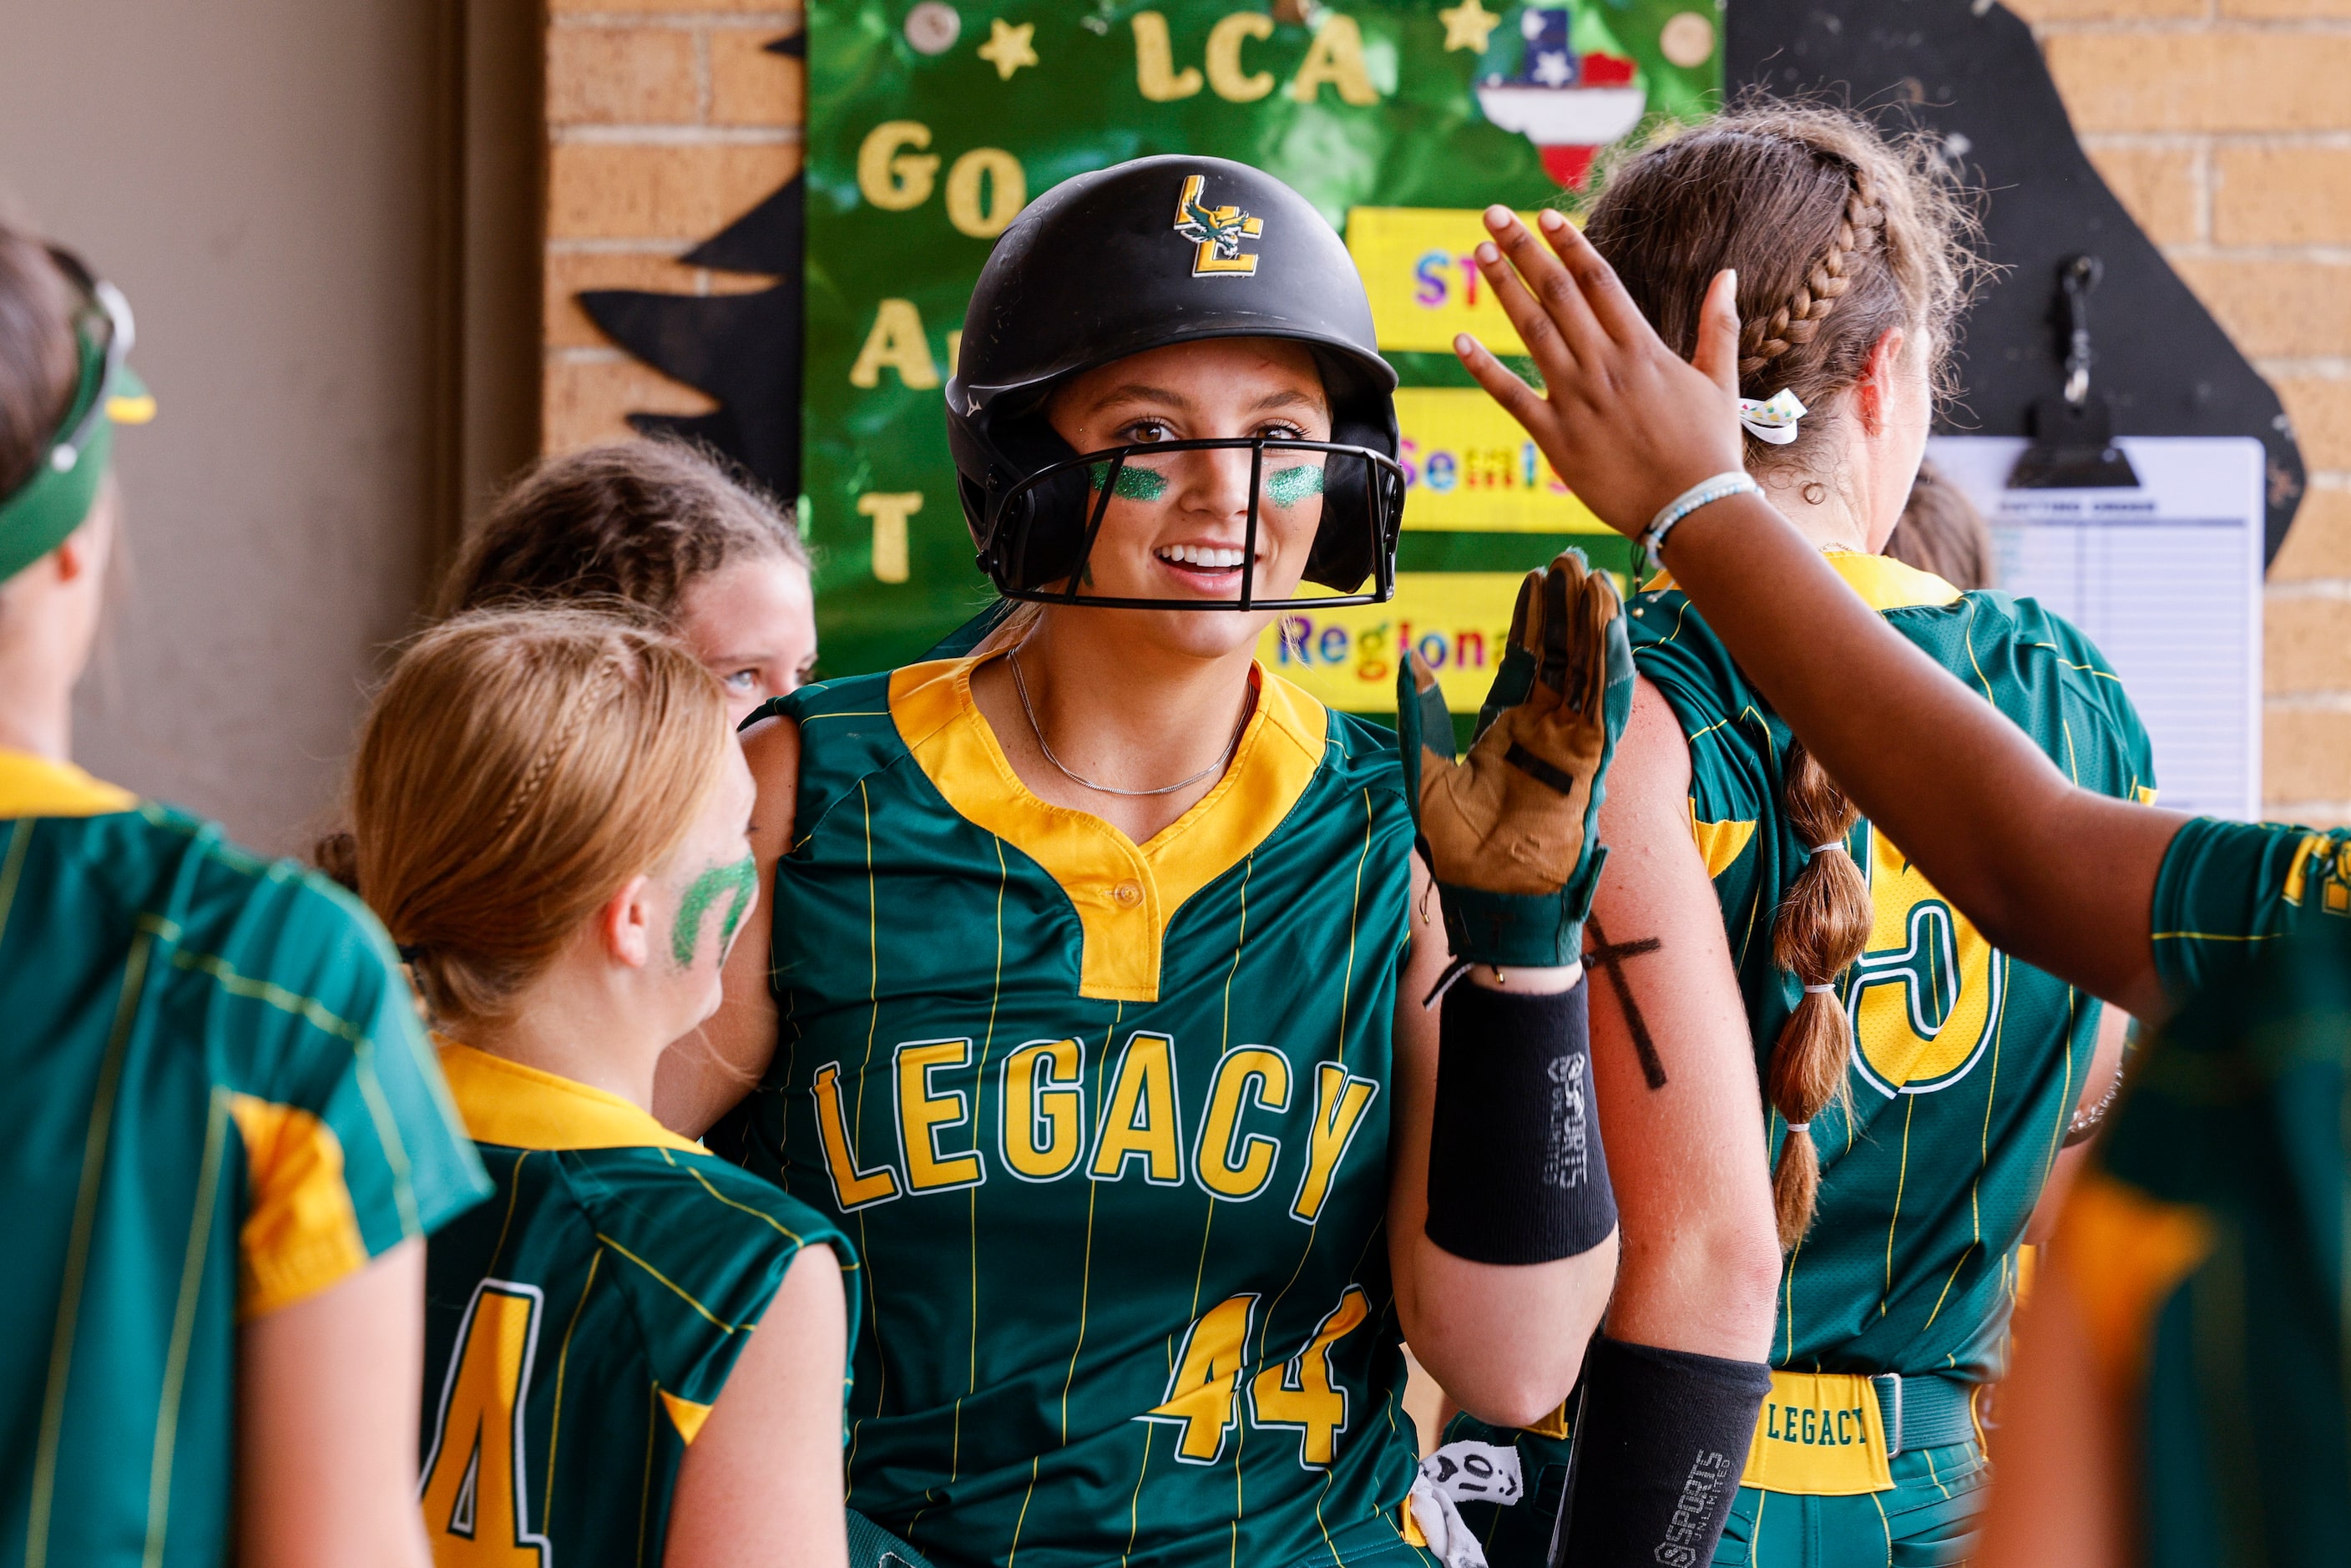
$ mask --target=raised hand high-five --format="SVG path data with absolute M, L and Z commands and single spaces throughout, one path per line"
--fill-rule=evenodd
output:
M 2169 1007 L 2155 970 L 2148 917 L 2159 866 L 2183 816 L 2114 800 L 2075 788 L 2012 723 L 1959 684 L 1847 590 L 1810 544 L 1762 496 L 1720 495 L 1675 528 L 1665 556 L 1676 580 L 1751 680 L 1862 810 L 1997 946 L 2144 1018 L 2160 1017 Z M 1504 208 L 1485 214 L 1494 242 L 1479 247 L 1478 262 L 1542 375 L 1538 392 L 1466 334 L 1455 345 L 1470 374 L 1529 431 L 1562 480 L 1610 527 L 1638 539 L 1662 509 L 1712 476 L 1744 474 L 1738 412 L 1736 274 L 1718 273 L 1706 296 L 1694 360 L 1683 361 L 1646 323 L 1608 263 L 1563 216 L 1541 214 L 1541 240 Z
M 1605 522 L 1628 537 L 1638 537 L 1661 507 L 1708 478 L 1743 468 L 1742 437 L 1737 417 L 1739 334 L 1733 272 L 1717 274 L 1708 293 L 1695 361 L 1686 361 L 1666 345 L 1638 310 L 1611 267 L 1575 227 L 1555 211 L 1541 214 L 1541 241 L 1506 207 L 1494 206 L 1484 216 L 1493 240 L 1478 246 L 1476 260 L 1542 376 L 1543 389 L 1533 389 L 1468 333 L 1456 337 L 1455 349 L 1474 379 L 1528 430 L 1561 478 Z

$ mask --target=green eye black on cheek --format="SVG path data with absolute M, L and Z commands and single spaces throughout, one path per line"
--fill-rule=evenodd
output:
M 1294 507 L 1309 497 L 1323 493 L 1323 473 L 1319 465 L 1299 465 L 1275 471 L 1266 481 L 1267 494 L 1276 505 L 1286 507 Z
M 1113 488 L 1114 495 L 1121 499 L 1155 503 L 1164 497 L 1167 488 L 1167 480 L 1156 472 L 1130 464 L 1120 467 Z M 1090 466 L 1090 489 L 1097 492 L 1102 489 L 1110 465 L 1096 464 Z
M 673 925 L 671 953 L 681 968 L 691 967 L 700 950 L 703 918 L 721 895 L 732 894 L 720 925 L 721 951 L 730 946 L 758 884 L 754 858 L 747 855 L 733 864 L 709 867 L 696 877 L 682 897 Z

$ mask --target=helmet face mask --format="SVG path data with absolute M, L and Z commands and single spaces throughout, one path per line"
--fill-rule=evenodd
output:
M 1378 354 L 1368 301 L 1343 242 L 1310 204 L 1270 174 L 1213 157 L 1144 157 L 1064 182 L 1030 204 L 999 239 L 972 295 L 956 373 L 946 388 L 948 435 L 978 564 L 1006 599 L 1110 608 L 1255 611 L 1373 603 L 1392 598 L 1405 485 L 1393 400 L 1395 373 Z M 1276 432 L 1113 445 L 1060 430 L 1046 410 L 1079 377 L 1147 353 L 1236 338 L 1286 341 L 1311 355 L 1329 418 L 1328 441 Z M 1195 453 L 1194 464 L 1233 464 L 1232 451 L 1248 453 L 1249 490 L 1244 516 L 1236 468 L 1227 468 L 1227 495 L 1202 511 L 1196 486 L 1185 510 L 1208 522 L 1217 550 L 1241 549 L 1238 573 L 1200 567 L 1198 586 L 1178 580 L 1166 594 L 1103 591 L 1105 531 L 1126 551 L 1131 511 L 1174 455 Z M 1285 543 L 1274 583 L 1262 582 L 1269 530 L 1283 532 L 1302 506 L 1309 472 L 1319 516 L 1299 561 Z
M 1230 437 L 1156 442 L 1101 449 L 1047 465 L 987 499 L 980 559 L 1008 600 L 1102 608 L 1249 612 L 1318 608 L 1384 601 L 1394 593 L 1394 558 L 1404 490 L 1403 469 L 1391 456 L 1357 444 L 1272 437 Z M 1249 462 L 1238 591 L 1232 597 L 1122 596 L 1097 591 L 1091 565 L 1114 502 L 1148 506 L 1163 503 L 1183 453 L 1247 451 Z M 1334 591 L 1299 596 L 1285 584 L 1269 596 L 1258 574 L 1270 523 L 1265 511 L 1301 511 L 1310 501 L 1317 503 L 1318 517 L 1297 576 Z

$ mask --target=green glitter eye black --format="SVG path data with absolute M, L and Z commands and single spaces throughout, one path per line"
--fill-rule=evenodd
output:
M 1130 463 L 1119 468 L 1113 492 L 1118 498 L 1142 502 L 1155 502 L 1164 497 L 1167 488 L 1167 481 L 1163 476 L 1152 470 L 1137 466 Z M 1097 492 L 1102 488 L 1110 465 L 1095 464 L 1090 466 L 1090 490 Z
M 1323 473 L 1321 465 L 1301 464 L 1275 471 L 1266 479 L 1266 493 L 1276 505 L 1285 507 L 1295 507 L 1310 497 L 1321 495 L 1324 490 Z

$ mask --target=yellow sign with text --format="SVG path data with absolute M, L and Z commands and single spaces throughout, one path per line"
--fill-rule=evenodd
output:
M 1548 533 L 1611 531 L 1559 479 L 1527 433 L 1483 391 L 1473 388 L 1404 388 L 1395 393 L 1406 486 L 1403 525 L 1406 529 Z
M 1475 246 L 1489 238 L 1479 209 L 1391 208 L 1365 206 L 1349 211 L 1345 239 L 1368 293 L 1379 347 L 1384 350 L 1450 352 L 1455 334 L 1468 331 L 1496 353 L 1522 354 L 1525 347 L 1474 263 Z M 1521 212 L 1520 220 L 1534 229 L 1535 214 Z
M 1857 1495 L 1890 1490 L 1892 1483 L 1882 1411 L 1871 1379 L 1857 1375 L 1772 1372 L 1771 1391 L 1760 1414 L 1740 1485 L 1780 1493 L 1813 1496 Z
M 1510 619 L 1522 574 L 1508 572 L 1399 573 L 1396 596 L 1387 603 L 1289 612 L 1264 632 L 1259 651 L 1259 661 L 1332 707 L 1354 712 L 1395 712 L 1397 664 L 1402 647 L 1414 646 L 1437 674 L 1448 705 L 1456 714 L 1474 713 L 1482 702 L 1507 644 Z

